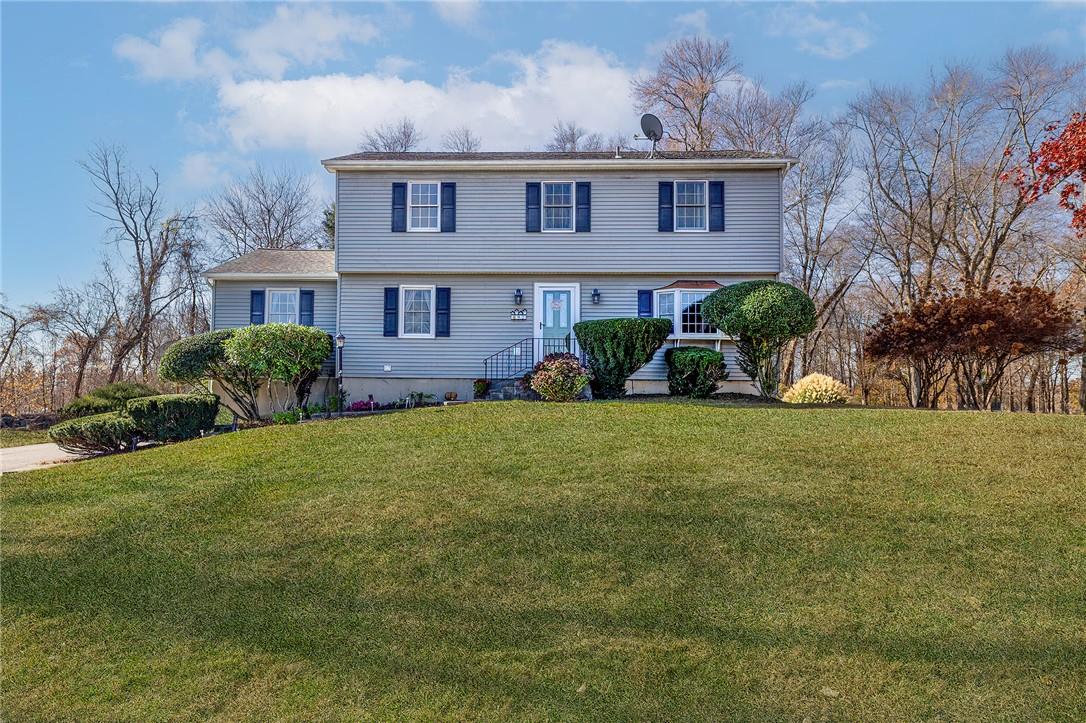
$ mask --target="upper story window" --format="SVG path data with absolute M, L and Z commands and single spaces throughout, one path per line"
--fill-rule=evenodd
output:
M 573 182 L 543 182 L 543 231 L 574 231 L 573 201 Z
M 440 184 L 436 182 L 410 182 L 408 190 L 408 209 L 409 231 L 440 231 Z
M 400 318 L 401 327 L 399 331 L 399 336 L 408 337 L 431 338 L 435 336 L 434 331 L 435 313 L 434 296 L 435 286 L 400 286 L 401 297 L 400 304 L 402 311 Z
M 267 289 L 267 321 L 271 323 L 298 323 L 299 289 Z
M 668 289 L 655 292 L 656 316 L 671 319 L 673 323 L 673 336 L 683 337 L 696 336 L 714 336 L 718 330 L 703 319 L 701 309 L 703 300 L 712 292 L 708 290 L 686 289 Z
M 674 186 L 675 205 L 674 212 L 674 227 L 676 231 L 707 231 L 707 181 L 675 181 Z

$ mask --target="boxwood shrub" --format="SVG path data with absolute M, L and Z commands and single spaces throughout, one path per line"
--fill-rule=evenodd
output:
M 727 378 L 726 366 L 723 354 L 710 348 L 693 346 L 679 346 L 668 348 L 665 353 L 665 361 L 667 365 L 669 393 L 675 395 L 705 398 L 711 395 L 716 389 L 718 382 Z
M 602 398 L 617 398 L 625 395 L 625 384 L 628 377 L 653 358 L 670 333 L 672 326 L 671 320 L 660 318 L 636 318 L 617 318 L 578 322 L 574 327 L 577 340 L 588 356 L 589 365 L 593 375 L 591 384 L 594 396 Z
M 145 397 L 129 400 L 126 409 L 136 428 L 143 437 L 161 442 L 180 441 L 197 437 L 202 430 L 213 429 L 219 405 L 219 397 L 212 394 L 173 394 Z
M 61 415 L 66 418 L 72 418 L 99 414 L 110 411 L 123 411 L 128 400 L 135 398 L 158 394 L 156 390 L 144 384 L 135 382 L 115 382 L 98 388 L 72 401 L 61 410 Z
M 61 448 L 77 454 L 111 453 L 125 450 L 138 431 L 132 419 L 120 412 L 108 412 L 101 414 L 81 417 L 62 422 L 49 428 L 49 436 Z

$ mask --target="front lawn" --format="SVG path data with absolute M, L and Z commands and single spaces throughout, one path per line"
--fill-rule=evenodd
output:
M 51 441 L 48 435 L 48 430 L 33 430 L 2 428 L 0 431 L 0 448 L 7 448 L 46 443 Z
M 3 719 L 586 719 L 721 720 L 1084 719 L 1086 711 L 1086 420 L 1068 417 L 850 409 L 745 408 L 618 402 L 572 404 L 494 403 L 253 430 L 3 478 Z

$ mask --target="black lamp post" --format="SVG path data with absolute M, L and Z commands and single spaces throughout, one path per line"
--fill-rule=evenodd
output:
M 337 380 L 339 416 L 342 416 L 344 404 L 343 391 L 343 349 L 346 338 L 341 332 L 335 338 L 335 342 L 337 358 Z

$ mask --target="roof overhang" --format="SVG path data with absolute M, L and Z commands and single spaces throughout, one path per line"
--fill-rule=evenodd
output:
M 256 281 L 265 280 L 269 281 L 284 280 L 304 280 L 308 281 L 319 280 L 338 280 L 338 273 L 334 272 L 311 272 L 307 273 L 297 272 L 206 272 L 201 276 L 212 282 L 217 280 L 230 281 Z
M 400 171 L 492 171 L 529 170 L 552 171 L 559 170 L 582 171 L 689 171 L 782 169 L 786 171 L 798 162 L 796 158 L 676 159 L 657 158 L 651 159 L 636 159 L 611 158 L 607 159 L 505 160 L 340 160 L 332 159 L 321 161 L 328 172 L 347 171 L 370 171 L 377 172 Z

